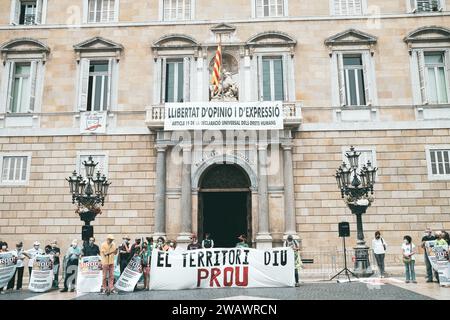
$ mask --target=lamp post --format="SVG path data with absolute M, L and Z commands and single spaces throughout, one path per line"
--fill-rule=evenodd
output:
M 101 208 L 104 204 L 105 197 L 107 196 L 110 183 L 107 179 L 105 175 L 101 175 L 99 171 L 94 175 L 95 169 L 98 163 L 93 162 L 92 156 L 89 156 L 88 160 L 83 162 L 86 174 L 86 179 L 83 178 L 81 174 L 77 175 L 77 171 L 73 171 L 72 175 L 65 179 L 69 182 L 70 192 L 72 195 L 72 204 L 76 203 L 78 207 L 76 211 L 79 215 L 81 220 L 85 223 L 82 230 L 82 239 L 86 241 L 93 236 L 93 228 L 90 224 L 90 222 L 95 220 L 96 215 L 101 213 Z
M 355 248 L 355 267 L 354 271 L 357 276 L 362 277 L 368 277 L 373 275 L 369 260 L 369 248 L 366 244 L 363 231 L 362 216 L 373 201 L 373 187 L 375 183 L 377 168 L 373 167 L 370 160 L 359 169 L 359 159 L 360 153 L 355 151 L 352 145 L 350 151 L 345 154 L 348 160 L 349 166 L 344 162 L 336 171 L 335 177 L 343 199 L 352 212 L 356 216 L 357 224 L 357 244 Z

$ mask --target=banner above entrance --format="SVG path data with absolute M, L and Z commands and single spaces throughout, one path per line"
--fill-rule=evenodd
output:
M 232 102 L 211 102 L 165 103 L 165 113 L 164 130 L 168 131 L 185 130 L 279 130 L 283 129 L 283 106 L 281 101 L 251 102 L 246 103 Z

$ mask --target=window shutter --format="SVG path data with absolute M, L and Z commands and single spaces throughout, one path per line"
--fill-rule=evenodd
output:
M 183 60 L 183 76 L 184 80 L 183 87 L 184 85 L 183 92 L 183 101 L 186 102 L 190 101 L 190 76 L 191 62 L 191 58 L 186 56 Z M 180 71 L 178 76 L 180 77 Z
M 415 13 L 417 10 L 417 0 L 410 0 L 410 7 L 411 13 Z
M 37 0 L 36 3 L 36 11 L 35 24 L 41 24 L 42 22 L 42 14 L 43 0 Z
M 285 98 L 284 91 L 284 80 L 283 59 L 274 59 L 273 62 L 273 69 L 274 75 L 273 73 L 274 81 L 274 97 L 272 97 L 273 100 L 280 101 L 285 101 L 284 96 Z
M 262 57 L 261 56 L 257 56 L 257 60 L 258 84 L 258 99 L 259 101 L 263 101 L 264 100 L 263 81 L 264 76 L 263 69 Z
M 339 90 L 340 104 L 341 106 L 345 106 L 347 104 L 346 99 L 346 95 L 345 78 L 343 60 L 343 54 L 341 53 L 337 53 L 337 58 L 338 78 Z
M 271 78 L 274 76 L 275 72 L 274 70 L 274 74 L 271 74 L 270 70 L 271 60 L 267 59 L 262 59 L 262 79 L 263 77 L 262 86 L 262 100 L 265 101 L 269 101 L 274 100 L 275 97 L 272 97 L 271 92 Z M 275 82 L 274 85 L 275 87 Z
M 106 110 L 103 111 L 106 111 L 111 110 L 111 103 L 112 85 L 113 71 L 113 67 L 114 63 L 112 58 L 111 57 L 108 61 L 108 78 L 107 97 L 107 103 Z
M 11 10 L 10 23 L 14 25 L 20 24 L 19 23 L 20 17 L 20 1 L 18 0 L 12 0 L 11 3 Z
M 410 69 L 411 71 L 412 85 L 413 103 L 416 105 L 421 105 L 422 103 L 422 98 L 420 82 L 420 76 L 418 66 L 418 54 L 417 50 L 413 50 L 411 53 L 411 62 Z
M 36 100 L 36 87 L 38 72 L 38 61 L 33 61 L 31 62 L 30 73 L 30 90 L 29 103 L 29 107 L 28 112 L 34 112 L 35 108 Z
M 288 82 L 288 68 L 287 70 L 288 64 L 288 54 L 283 54 L 282 65 L 282 71 L 283 75 L 282 79 L 283 97 L 283 101 L 287 101 L 289 100 L 288 95 L 289 89 L 291 85 L 292 84 Z
M 166 58 L 162 58 L 161 61 L 162 61 L 161 72 L 161 103 L 164 103 L 166 100 L 166 76 L 167 64 L 167 60 Z
M 7 108 L 8 112 L 11 112 L 12 105 L 13 99 L 13 85 L 14 81 L 15 65 L 15 61 L 11 61 L 7 64 L 9 69 L 7 70 L 8 74 L 7 89 L 7 97 L 6 95 Z
M 370 65 L 371 67 L 371 59 L 370 52 L 364 52 L 362 55 L 364 83 L 365 88 L 364 89 L 365 95 L 366 105 L 371 106 L 372 104 L 372 85 L 370 70 L 371 70 Z
M 88 94 L 89 76 L 89 71 L 90 61 L 87 59 L 81 59 L 80 64 L 80 78 L 79 89 L 79 105 L 78 107 L 79 111 L 86 111 L 87 109 Z
M 428 103 L 427 91 L 426 87 L 427 83 L 426 78 L 425 66 L 424 55 L 424 51 L 422 50 L 418 50 L 417 53 L 418 64 L 419 76 L 420 83 L 421 101 L 423 105 L 429 104 Z

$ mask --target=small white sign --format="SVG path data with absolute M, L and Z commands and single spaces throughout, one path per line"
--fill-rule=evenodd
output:
M 106 112 L 83 112 L 81 113 L 80 124 L 80 134 L 95 133 L 106 133 L 106 116 L 107 116 Z

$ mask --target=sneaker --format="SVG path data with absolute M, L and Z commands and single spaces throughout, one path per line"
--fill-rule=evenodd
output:
M 295 287 L 299 287 L 300 285 L 301 284 L 297 283 L 296 282 Z
M 426 283 L 432 283 L 434 281 L 429 279 L 428 279 L 427 278 Z
M 118 292 L 114 289 L 113 288 L 110 292 L 113 294 L 117 294 Z
M 68 292 L 68 290 L 69 289 L 65 288 L 61 290 L 59 291 L 61 292 Z
M 410 283 L 410 281 L 408 280 L 406 280 L 405 283 Z
M 71 290 L 70 288 L 70 292 L 74 292 L 75 290 L 73 287 Z

